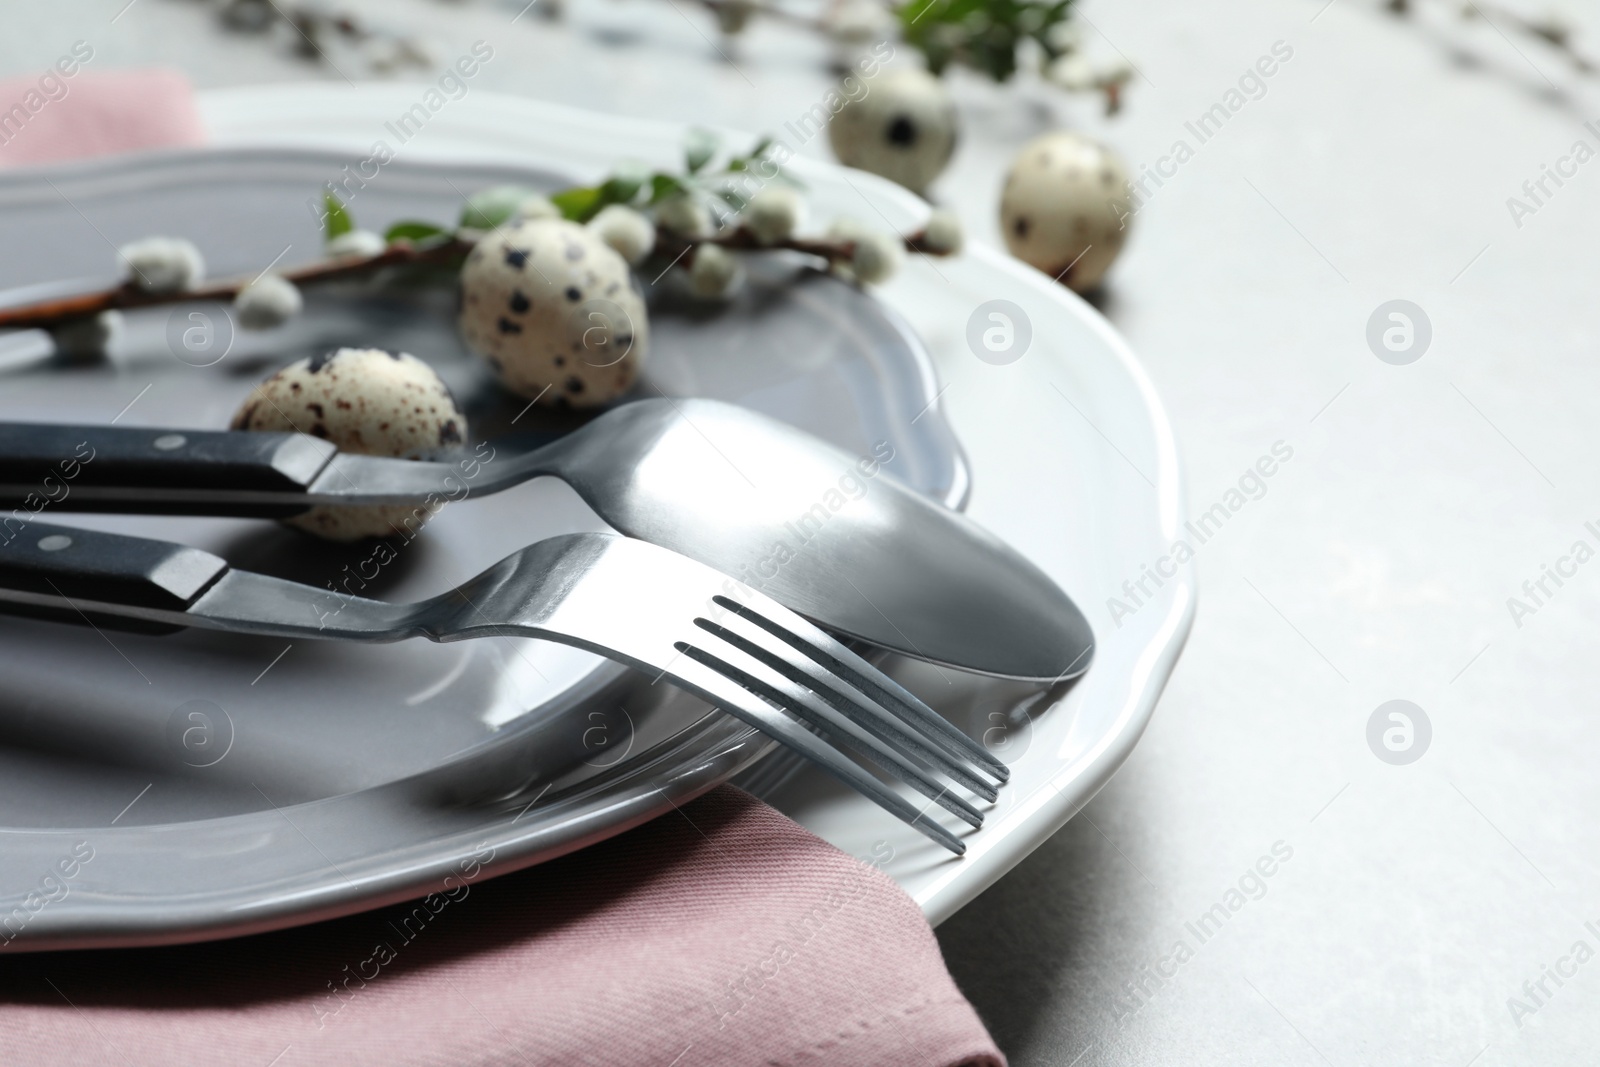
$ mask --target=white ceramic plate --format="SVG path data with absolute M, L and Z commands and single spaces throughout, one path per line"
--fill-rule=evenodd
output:
M 661 814 L 758 759 L 768 743 L 699 700 L 588 653 L 546 642 L 501 638 L 444 646 L 418 641 L 382 646 L 280 641 L 194 631 L 158 638 L 1 617 L 0 629 L 0 938 L 11 951 L 213 938 L 315 920 L 427 893 L 468 857 L 490 875 L 547 860 Z M 771 258 L 752 264 L 748 286 L 712 313 L 663 287 L 651 289 L 652 351 L 639 394 L 710 396 L 765 411 L 861 455 L 879 441 L 894 442 L 893 475 L 937 499 L 958 506 L 970 485 L 956 442 L 933 401 L 935 376 L 921 343 L 881 303 L 839 280 Z M 422 355 L 450 385 L 469 418 L 473 439 L 504 456 L 575 423 L 573 414 L 534 408 L 500 389 L 455 336 L 451 287 L 439 284 L 398 299 L 392 290 L 309 293 L 304 314 L 280 330 L 229 337 L 227 311 L 193 303 L 131 313 L 107 360 L 62 365 L 36 330 L 0 341 L 0 418 L 158 427 L 220 427 L 267 370 L 338 344 L 373 345 Z M 328 149 L 230 147 L 99 160 L 0 176 L 0 287 L 103 273 L 114 263 L 111 245 L 153 232 L 191 234 L 218 275 L 251 275 L 272 260 L 314 258 L 321 239 L 304 203 L 344 161 Z M 249 569 L 405 602 L 438 593 L 541 537 L 600 524 L 566 486 L 545 478 L 438 514 L 422 536 L 381 557 L 370 544 L 334 546 L 266 521 L 47 513 L 43 519 L 149 534 L 210 549 Z M 397 159 L 355 205 L 366 224 L 381 228 L 400 218 L 453 219 L 465 190 L 514 180 L 552 190 L 572 181 L 537 168 Z M 40 884 L 73 849 L 94 851 L 68 887 Z
M 1148 380 L 1126 345 L 1088 304 L 1000 253 L 976 247 L 956 259 L 911 262 L 878 296 L 914 326 L 932 352 L 942 384 L 941 405 L 969 457 L 973 486 L 969 513 L 1033 558 L 1079 602 L 1097 630 L 1094 666 L 1071 690 L 1038 700 L 986 681 L 898 662 L 892 670 L 931 702 L 1005 754 L 1014 775 L 983 830 L 970 834 L 968 855 L 956 860 L 819 773 L 768 774 L 762 790 L 779 807 L 847 852 L 874 858 L 911 893 L 935 923 L 947 917 L 1009 869 L 1080 809 L 1125 759 L 1142 732 L 1191 625 L 1195 601 L 1194 572 L 1184 565 L 1158 586 L 1147 578 L 1137 609 L 1114 624 L 1106 603 L 1168 552 L 1181 526 L 1180 474 L 1171 429 Z M 618 148 L 650 164 L 677 166 L 683 130 L 487 94 L 448 103 L 402 151 L 406 158 L 512 164 L 598 177 L 615 165 Z M 355 88 L 314 86 L 232 90 L 202 94 L 204 116 L 216 144 L 337 149 L 355 164 L 369 157 L 387 122 L 416 102 L 420 88 L 388 85 Z M 806 183 L 814 219 L 844 214 L 910 233 L 926 218 L 926 204 L 885 181 L 802 159 L 793 168 Z M 998 298 L 1020 307 L 1031 328 L 1031 345 L 1017 361 L 996 366 L 977 359 L 966 340 L 969 318 L 986 302 Z
M 762 790 L 781 809 L 848 852 L 877 859 L 910 892 L 935 924 L 952 914 L 1029 853 L 1086 804 L 1129 754 L 1141 734 L 1188 633 L 1195 608 L 1194 570 L 1184 564 L 1158 586 L 1148 578 L 1135 611 L 1114 623 L 1107 605 L 1127 580 L 1137 581 L 1171 550 L 1182 522 L 1180 471 L 1171 427 L 1149 380 L 1128 347 L 1100 315 L 1075 295 L 998 251 L 974 247 L 958 258 L 911 262 L 878 296 L 912 324 L 932 353 L 942 382 L 941 405 L 968 455 L 974 486 L 968 512 L 1030 556 L 1074 597 L 1094 625 L 1098 641 L 1093 667 L 1070 691 L 1019 711 L 1021 695 L 986 682 L 901 663 L 893 671 L 943 711 L 1008 754 L 1014 777 L 983 829 L 970 835 L 968 854 L 957 861 L 819 772 L 803 770 Z M 601 175 L 614 165 L 618 147 L 648 163 L 677 165 L 682 129 L 479 93 L 444 107 L 404 150 L 419 155 L 541 163 Z M 418 91 L 407 86 L 229 90 L 204 95 L 205 116 L 214 137 L 222 142 L 336 145 L 368 152 L 384 121 L 411 106 Z M 814 220 L 845 214 L 909 233 L 921 225 L 928 208 L 918 197 L 872 176 L 801 158 L 793 168 L 806 183 Z M 1033 340 L 1023 357 L 1005 366 L 979 361 L 966 341 L 968 320 L 987 300 L 1017 304 L 1028 318 Z

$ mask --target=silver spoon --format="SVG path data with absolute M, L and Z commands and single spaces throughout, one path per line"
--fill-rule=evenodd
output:
M 987 675 L 1048 683 L 1073 677 L 1088 668 L 1094 637 L 1082 612 L 1043 571 L 974 521 L 922 497 L 883 471 L 884 454 L 857 456 L 749 409 L 713 400 L 664 398 L 621 405 L 551 444 L 518 455 L 491 449 L 466 461 L 412 461 L 339 452 L 326 441 L 306 435 L 0 423 L 0 507 L 17 507 L 59 468 L 64 457 L 94 455 L 77 465 L 70 491 L 51 510 L 284 517 L 317 505 L 413 504 L 486 495 L 544 475 L 564 480 L 610 526 L 628 536 L 660 545 L 714 568 L 839 634 L 920 659 Z

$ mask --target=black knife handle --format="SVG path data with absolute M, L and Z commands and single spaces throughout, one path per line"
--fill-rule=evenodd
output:
M 10 518 L 0 520 L 0 612 L 149 633 L 171 633 L 182 626 L 125 616 L 104 607 L 185 611 L 229 568 L 225 560 L 202 550 L 163 541 Z
M 261 493 L 304 492 L 336 452 L 330 443 L 304 434 L 19 423 L 0 423 L 0 508 L 36 512 L 42 509 L 187 513 L 207 510 L 202 506 L 151 506 L 138 501 L 138 490 L 224 491 Z M 275 505 L 267 502 L 260 514 L 287 515 L 306 510 L 303 505 Z M 245 514 L 248 509 L 230 506 L 226 514 Z M 114 500 L 103 493 L 115 489 Z

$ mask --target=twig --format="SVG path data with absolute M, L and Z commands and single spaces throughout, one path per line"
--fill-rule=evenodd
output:
M 791 25 L 819 32 L 826 32 L 826 25 L 822 19 L 800 14 L 775 5 L 744 0 L 697 0 L 698 3 L 721 21 L 728 17 L 739 19 L 753 16 L 773 19 Z
M 41 328 L 111 310 L 122 310 L 199 301 L 232 299 L 254 279 L 248 278 L 211 283 L 187 290 L 149 293 L 128 282 L 112 288 L 0 309 L 0 328 Z M 408 242 L 390 244 L 382 253 L 368 257 L 344 257 L 320 260 L 299 268 L 282 272 L 284 278 L 298 285 L 312 284 L 358 276 L 391 266 L 445 264 L 464 255 L 471 246 L 470 242 L 453 240 L 439 245 L 418 247 Z
M 434 65 L 427 52 L 412 38 L 402 33 L 369 25 L 352 13 L 330 10 L 314 3 L 296 3 L 291 0 L 219 0 L 219 14 L 224 25 L 238 32 L 266 34 L 281 24 L 289 29 L 295 50 L 304 58 L 334 65 L 322 47 L 325 32 L 331 32 L 352 45 L 385 45 L 391 54 L 368 58 L 369 65 L 375 69 L 391 69 L 405 64 L 425 69 Z
M 1594 74 L 1600 68 L 1587 54 L 1579 50 L 1572 40 L 1572 29 L 1553 16 L 1533 18 L 1487 0 L 1468 0 L 1458 6 L 1459 15 L 1465 19 L 1482 18 L 1493 26 L 1504 24 L 1514 31 L 1541 41 L 1565 57 L 1576 71 L 1586 74 Z M 1402 18 L 1415 14 L 1419 4 L 1414 0 L 1386 0 L 1385 7 L 1389 13 Z M 1437 0 L 1442 4 L 1448 0 Z
M 254 279 L 240 278 L 210 283 L 188 290 L 149 293 L 128 282 L 111 288 L 0 309 L 0 329 L 42 329 L 105 312 L 204 301 L 231 300 Z M 389 267 L 447 265 L 460 261 L 477 244 L 475 240 L 457 236 L 438 244 L 416 245 L 403 239 L 390 244 L 384 251 L 373 256 L 324 259 L 282 273 L 283 278 L 300 286 L 358 278 Z M 760 242 L 746 228 L 740 227 L 718 235 L 693 239 L 659 228 L 657 248 L 681 250 L 686 246 L 714 244 L 741 251 L 790 251 L 823 258 L 831 264 L 850 261 L 856 247 L 853 241 L 793 237 L 767 245 Z M 928 254 L 947 254 L 925 248 L 926 233 L 920 232 L 905 239 L 906 250 Z

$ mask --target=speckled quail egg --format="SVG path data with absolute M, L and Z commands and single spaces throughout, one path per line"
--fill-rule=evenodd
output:
M 1002 230 L 1009 250 L 1015 256 L 1081 292 L 1094 288 L 1121 251 L 1131 219 L 1127 188 L 1128 172 L 1120 159 L 1102 146 L 1070 132 L 1052 132 L 1031 140 L 1016 157 L 1002 190 L 1000 209 Z
M 941 80 L 917 67 L 886 69 L 860 83 L 867 91 L 844 104 L 828 125 L 829 139 L 836 157 L 846 165 L 876 173 L 921 194 L 946 167 L 954 151 L 957 133 L 957 109 Z
M 518 394 L 544 403 L 588 407 L 604 404 L 625 392 L 636 378 L 649 344 L 646 310 L 623 257 L 589 228 L 564 220 L 543 218 L 525 221 L 486 235 L 467 257 L 461 273 L 461 304 L 458 326 L 467 345 L 486 359 L 503 384 Z
M 377 349 L 344 348 L 296 362 L 272 375 L 253 390 L 232 421 L 233 430 L 307 433 L 330 441 L 342 451 L 371 455 L 414 458 L 464 442 L 467 426 L 449 391 L 431 366 L 414 356 Z M 431 514 L 425 506 L 320 506 L 287 520 L 290 524 L 332 541 L 351 541 L 372 537 L 411 536 Z

